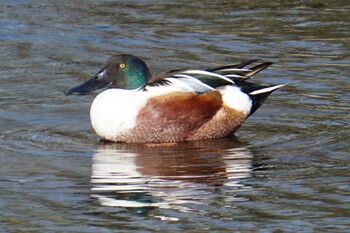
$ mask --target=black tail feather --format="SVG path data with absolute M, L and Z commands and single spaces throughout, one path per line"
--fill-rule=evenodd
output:
M 252 106 L 251 110 L 249 114 L 249 116 L 253 114 L 264 102 L 273 91 L 269 92 L 256 95 L 250 95 L 250 97 L 252 100 Z
M 206 70 L 206 71 L 213 72 L 220 70 L 234 68 L 240 69 L 246 66 L 255 62 L 259 61 L 259 59 L 254 59 L 250 60 L 244 61 L 238 64 L 227 65 L 213 68 L 207 69 Z
M 266 63 L 262 63 L 251 68 L 250 68 L 252 71 L 244 75 L 248 78 L 249 78 L 256 74 L 265 69 L 274 63 L 270 62 L 264 62 Z

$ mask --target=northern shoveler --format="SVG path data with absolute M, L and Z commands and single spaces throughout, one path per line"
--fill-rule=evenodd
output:
M 246 81 L 254 75 L 271 65 L 271 62 L 265 62 L 252 66 L 259 60 L 251 60 L 232 65 L 228 65 L 205 69 L 175 70 L 152 76 L 145 62 L 136 56 L 125 54 L 118 54 L 110 57 L 103 65 L 101 70 L 88 81 L 67 91 L 65 95 L 85 95 L 101 88 L 109 88 L 97 96 L 93 101 L 90 112 L 91 122 L 94 129 L 101 138 L 108 141 L 138 143 L 154 143 L 201 140 L 226 137 L 231 135 L 241 126 L 244 121 L 258 109 L 272 92 L 285 85 L 275 85 L 263 86 Z M 251 68 L 245 68 L 248 64 Z

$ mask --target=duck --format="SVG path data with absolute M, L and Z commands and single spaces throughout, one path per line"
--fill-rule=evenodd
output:
M 104 63 L 99 71 L 85 82 L 72 88 L 65 92 L 66 95 L 87 95 L 99 89 L 104 89 L 94 99 L 90 109 L 90 116 L 92 128 L 101 139 L 106 141 L 130 143 L 171 143 L 187 141 L 216 139 L 232 136 L 237 129 L 260 107 L 271 93 L 286 84 L 272 85 L 263 85 L 254 83 L 249 80 L 254 76 L 274 63 L 270 62 L 261 62 L 257 59 L 249 60 L 238 63 L 203 69 L 175 69 L 152 76 L 149 68 L 141 58 L 130 54 L 113 54 Z

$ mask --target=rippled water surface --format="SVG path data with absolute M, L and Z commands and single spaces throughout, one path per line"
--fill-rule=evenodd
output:
M 1 232 L 116 232 L 120 231 L 205 232 L 255 231 L 268 232 L 349 232 L 350 224 L 349 152 L 350 32 L 350 3 L 345 1 L 203 1 L 190 3 L 186 1 L 52 1 L 45 3 L 38 1 L 5 0 L 0 3 L 0 218 Z M 257 58 L 275 63 L 272 67 L 257 76 L 254 81 L 271 84 L 288 83 L 289 85 L 273 93 L 266 102 L 243 126 L 234 137 L 219 140 L 161 145 L 130 145 L 99 142 L 89 123 L 89 107 L 94 96 L 78 97 L 66 97 L 62 92 L 93 75 L 111 52 L 129 53 L 143 57 L 154 73 L 176 68 L 202 67 L 237 62 L 246 59 Z

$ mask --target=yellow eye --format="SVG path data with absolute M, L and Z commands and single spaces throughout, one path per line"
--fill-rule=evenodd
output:
M 122 64 L 119 64 L 119 67 L 123 69 L 123 67 L 124 69 L 126 65 L 124 63 L 120 63 Z

